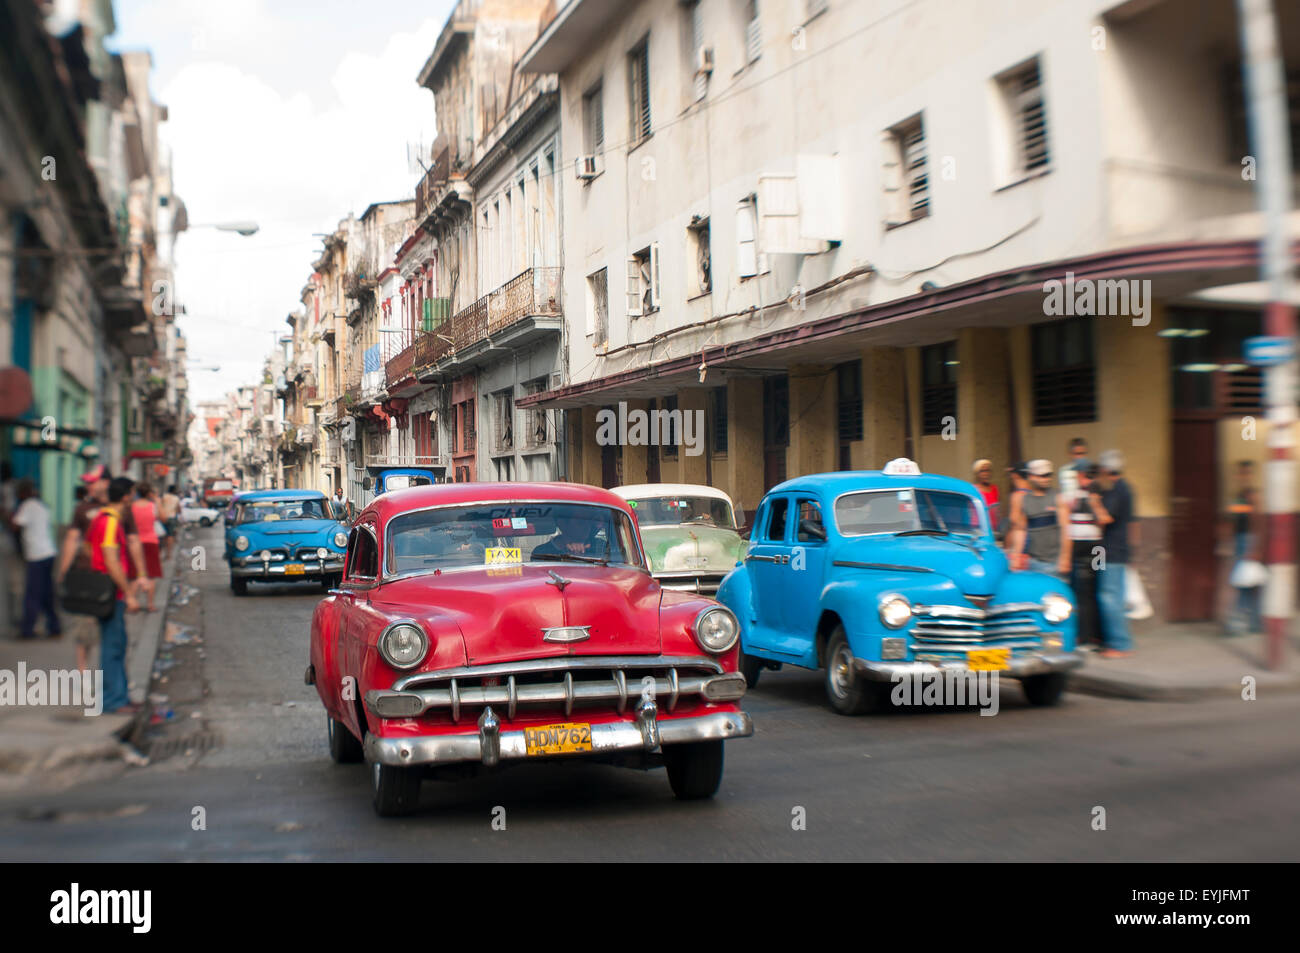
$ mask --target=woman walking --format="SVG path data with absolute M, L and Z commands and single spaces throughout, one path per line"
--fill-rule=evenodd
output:
M 145 571 L 140 581 L 140 587 L 147 596 L 147 611 L 152 612 L 156 611 L 155 603 L 156 581 L 163 577 L 160 553 L 160 541 L 157 530 L 158 516 L 156 492 L 149 483 L 141 483 L 137 489 L 137 497 L 131 508 L 144 552 Z

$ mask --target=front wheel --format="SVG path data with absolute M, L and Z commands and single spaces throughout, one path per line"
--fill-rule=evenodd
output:
M 761 660 L 748 655 L 741 648 L 739 654 L 738 667 L 745 679 L 747 688 L 752 689 L 757 685 L 761 674 L 765 666 Z
M 386 765 L 376 762 L 371 765 L 371 773 L 373 804 L 376 814 L 382 817 L 402 816 L 412 813 L 418 806 L 421 779 L 414 769 Z
M 200 526 L 206 528 L 211 526 L 212 522 L 211 518 L 205 516 L 199 519 Z
M 724 766 L 723 741 L 715 740 L 668 745 L 664 746 L 663 752 L 670 785 L 676 797 L 682 800 L 704 799 L 713 797 L 720 785 Z
M 833 710 L 842 715 L 857 715 L 878 710 L 883 707 L 885 696 L 882 686 L 868 681 L 856 673 L 853 654 L 842 626 L 837 626 L 832 634 L 826 650 L 825 683 L 828 700 Z
M 232 577 L 231 582 L 231 589 L 235 596 L 246 596 L 248 584 L 247 579 L 240 577 Z
M 1057 672 L 1023 678 L 1021 682 L 1023 691 L 1030 704 L 1037 706 L 1053 706 L 1058 704 L 1064 691 L 1066 683 L 1066 677 L 1064 673 Z
M 333 761 L 339 764 L 347 764 L 360 763 L 363 759 L 363 748 L 362 744 L 343 723 L 338 721 L 331 716 L 327 716 L 327 726 L 330 754 Z

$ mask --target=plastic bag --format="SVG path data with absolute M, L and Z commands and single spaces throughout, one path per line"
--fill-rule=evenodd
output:
M 1251 589 L 1265 585 L 1268 579 L 1268 570 L 1264 565 L 1255 560 L 1248 560 L 1242 559 L 1234 566 L 1229 579 L 1229 583 L 1232 587 L 1240 589 Z
M 1149 618 L 1155 613 L 1138 572 L 1133 566 L 1125 566 L 1125 616 L 1131 620 L 1140 620 Z

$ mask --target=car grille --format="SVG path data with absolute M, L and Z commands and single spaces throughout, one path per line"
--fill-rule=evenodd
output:
M 259 564 L 263 562 L 261 553 L 266 552 L 270 553 L 270 562 L 280 562 L 286 560 L 288 555 L 287 551 L 281 548 L 261 547 L 256 548 L 250 548 L 244 559 L 245 564 Z
M 370 692 L 366 698 L 373 708 L 376 697 L 419 696 L 421 709 L 410 716 L 434 712 L 448 713 L 453 722 L 476 721 L 486 705 L 505 711 L 509 721 L 522 709 L 530 716 L 552 710 L 568 716 L 577 708 L 604 707 L 623 713 L 643 696 L 643 679 L 654 678 L 654 697 L 661 710 L 671 712 L 681 700 L 730 701 L 738 699 L 745 689 L 740 673 L 724 673 L 719 663 L 700 657 L 633 656 L 565 657 L 476 666 L 406 676 L 395 681 L 391 692 Z
M 1046 632 L 1041 623 L 1041 606 L 1035 603 L 1011 603 L 986 609 L 964 606 L 913 606 L 916 623 L 908 633 L 914 641 L 912 648 L 963 648 L 983 646 L 1016 647 L 1022 641 L 1033 646 Z
M 315 546 L 310 547 L 303 547 L 298 549 L 295 556 L 295 561 L 318 561 L 318 551 L 321 547 Z

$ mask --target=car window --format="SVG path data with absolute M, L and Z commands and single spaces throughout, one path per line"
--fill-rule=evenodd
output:
M 789 500 L 783 497 L 777 497 L 772 499 L 769 506 L 767 523 L 763 535 L 763 540 L 771 542 L 783 542 L 785 538 L 785 530 Z
M 629 501 L 629 506 L 636 511 L 638 523 L 642 526 L 648 526 L 693 524 L 732 529 L 737 527 L 727 500 L 710 497 L 684 495 L 680 496 L 644 498 Z
M 359 527 L 352 530 L 348 550 L 347 573 L 349 580 L 371 580 L 377 576 L 378 552 L 374 538 L 368 530 Z
M 820 507 L 816 500 L 808 499 L 799 499 L 797 505 L 796 540 L 800 542 L 822 542 L 824 538 L 824 527 Z M 809 529 L 810 525 L 822 526 L 822 534 L 817 534 Z
M 835 518 L 840 534 L 847 536 L 893 533 L 927 529 L 963 535 L 980 535 L 986 531 L 981 509 L 974 498 L 962 493 L 905 488 L 895 490 L 859 492 L 842 496 L 835 502 Z

